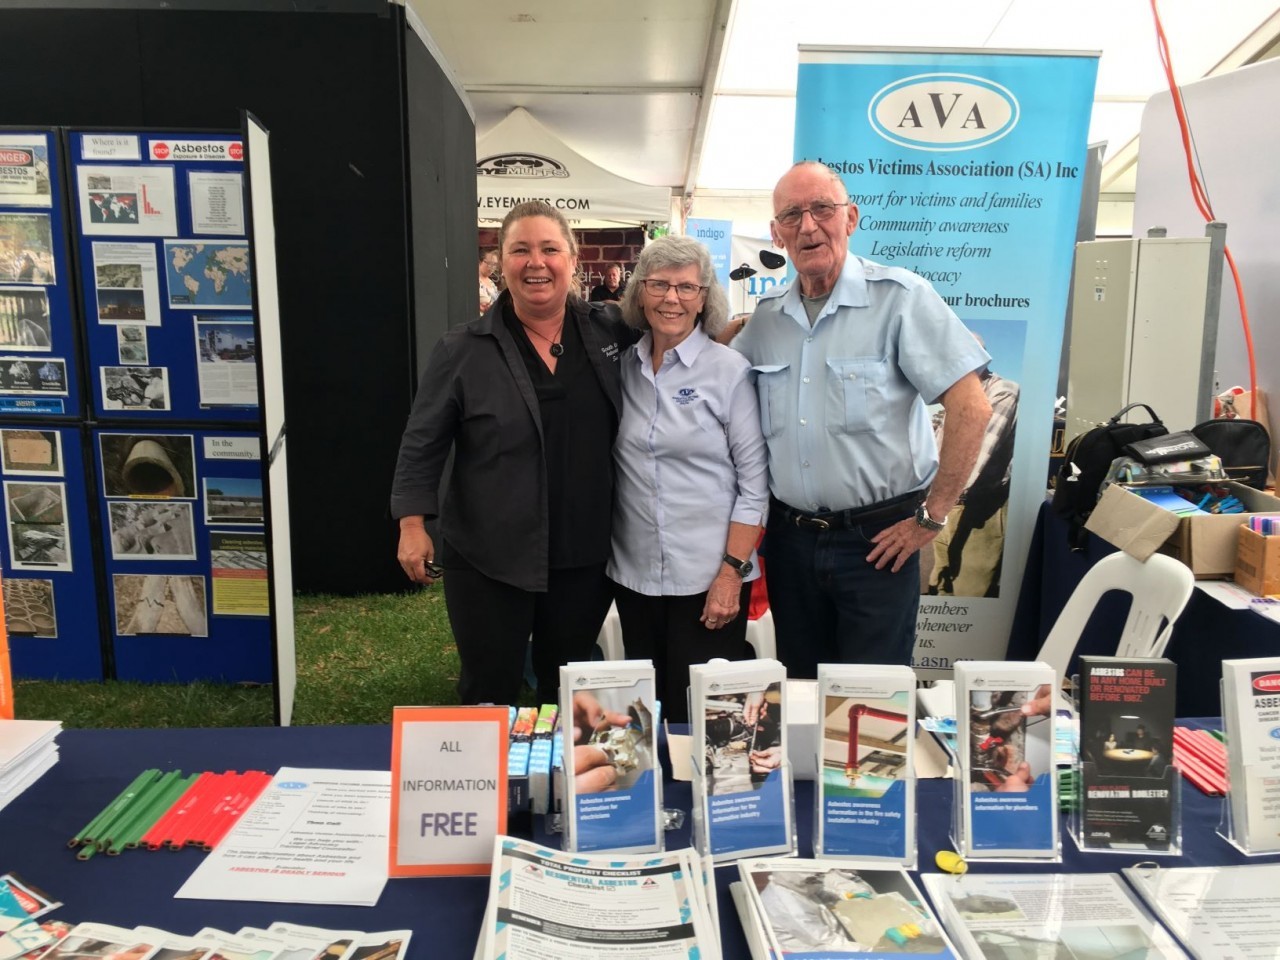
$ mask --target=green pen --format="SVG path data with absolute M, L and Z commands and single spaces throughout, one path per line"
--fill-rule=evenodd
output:
M 183 778 L 178 770 L 178 775 L 140 818 L 136 824 L 123 838 L 123 847 L 128 849 L 137 847 L 141 839 L 199 777 L 198 772 Z
M 160 774 L 160 770 L 152 768 L 144 771 L 110 803 L 68 842 L 68 846 L 73 848 L 83 843 L 93 843 L 102 827 L 118 816 L 120 812 L 130 804 L 140 789 Z
M 164 794 L 174 779 L 181 776 L 181 771 L 170 771 L 148 785 L 124 814 L 98 839 L 97 844 L 101 851 L 114 855 L 122 851 L 124 838 L 155 804 L 156 800 Z

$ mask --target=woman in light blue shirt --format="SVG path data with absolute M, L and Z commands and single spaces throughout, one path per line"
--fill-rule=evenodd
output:
M 687 237 L 664 237 L 644 248 L 620 305 L 626 323 L 646 332 L 622 357 L 623 414 L 614 451 L 616 478 L 610 577 L 618 584 L 617 601 L 627 656 L 653 659 L 665 715 L 675 721 L 687 720 L 688 665 L 716 657 L 743 658 L 750 582 L 759 576 L 754 548 L 768 505 L 767 461 L 756 396 L 745 357 L 713 340 L 727 322 L 728 300 L 716 279 L 706 247 Z

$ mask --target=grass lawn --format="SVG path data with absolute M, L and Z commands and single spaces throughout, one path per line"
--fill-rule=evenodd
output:
M 351 597 L 316 595 L 295 597 L 297 682 L 293 724 L 387 724 L 395 705 L 457 704 L 455 688 L 459 665 L 440 587 L 410 593 Z M 115 681 L 93 682 L 16 680 L 14 684 L 15 713 L 18 718 L 57 719 L 72 728 L 111 727 L 189 727 L 273 725 L 273 687 L 200 683 L 148 684 Z

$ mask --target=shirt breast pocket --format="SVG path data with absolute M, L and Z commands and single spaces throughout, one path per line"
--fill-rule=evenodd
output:
M 827 428 L 830 433 L 860 434 L 873 431 L 885 421 L 885 388 L 887 377 L 887 359 L 875 357 L 861 357 L 841 359 L 827 358 L 828 395 L 827 400 Z
M 775 437 L 781 432 L 786 421 L 789 390 L 789 364 L 752 366 L 752 371 L 757 391 L 762 432 L 766 440 Z

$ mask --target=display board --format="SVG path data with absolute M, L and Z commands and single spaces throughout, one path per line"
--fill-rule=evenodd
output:
M 46 129 L 30 131 L 0 130 L 0 481 L 3 485 L 6 535 L 0 553 L 16 676 L 185 682 L 195 680 L 270 682 L 274 676 L 269 524 L 265 483 L 257 306 L 264 301 L 277 343 L 279 314 L 273 281 L 265 302 L 256 288 L 242 132 L 168 132 Z M 271 222 L 269 183 L 263 176 L 261 218 Z M 270 374 L 275 397 L 281 377 L 277 355 Z
M 73 280 L 68 233 L 66 194 L 56 132 L 50 129 L 21 129 L 0 126 L 0 417 L 39 418 L 79 418 L 82 408 L 77 344 L 72 307 Z
M 87 396 L 98 420 L 127 420 L 255 423 L 259 416 L 256 332 L 253 317 L 253 275 L 244 199 L 243 139 L 236 133 L 121 131 L 68 131 L 70 183 L 87 351 Z
M 117 679 L 183 682 L 199 679 L 268 682 L 272 676 L 268 567 L 260 435 L 255 432 L 172 428 L 122 431 L 102 429 L 92 431 L 106 596 Z
M 13 672 L 16 677 L 99 680 L 104 676 L 93 538 L 81 428 L 75 426 L 0 423 L 0 474 L 4 495 L 5 538 L 0 548 L 6 628 L 8 632 Z

